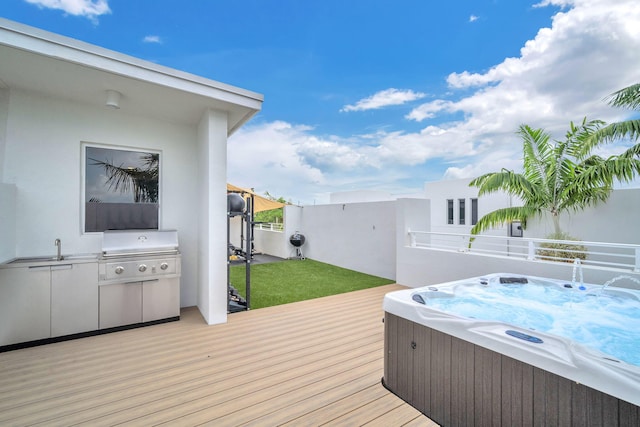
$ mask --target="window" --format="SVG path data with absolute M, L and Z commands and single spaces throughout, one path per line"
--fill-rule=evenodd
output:
M 465 223 L 465 216 L 466 218 L 465 211 L 465 199 L 458 199 L 459 205 L 459 223 L 460 225 L 464 225 Z
M 118 230 L 137 229 L 158 229 L 159 219 L 159 188 L 160 154 L 156 152 L 137 151 L 84 145 L 84 207 L 84 232 L 100 232 L 112 229 Z
M 476 198 L 472 198 L 471 201 L 471 225 L 476 225 L 478 220 L 478 199 Z
M 453 224 L 454 222 L 454 203 L 453 199 L 447 199 L 447 223 L 449 224 Z

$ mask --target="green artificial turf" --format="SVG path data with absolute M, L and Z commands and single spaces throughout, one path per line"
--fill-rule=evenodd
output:
M 394 281 L 334 266 L 309 259 L 303 260 L 287 260 L 270 263 L 252 265 L 250 271 L 251 275 L 250 308 L 255 309 L 321 297 L 394 283 Z M 245 265 L 230 266 L 230 272 L 231 284 L 238 290 L 241 295 L 245 296 Z

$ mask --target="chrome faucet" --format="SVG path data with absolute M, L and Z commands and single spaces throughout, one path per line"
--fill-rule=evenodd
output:
M 55 246 L 57 246 L 57 255 L 56 260 L 58 260 L 59 261 L 63 259 L 63 256 L 61 254 L 61 241 L 58 237 L 54 242 Z

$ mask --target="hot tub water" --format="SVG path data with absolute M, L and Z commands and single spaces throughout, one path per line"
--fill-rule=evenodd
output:
M 457 285 L 447 289 L 440 289 L 436 287 L 424 288 L 418 294 L 429 308 L 476 320 L 502 322 L 530 330 L 544 332 L 564 337 L 628 363 L 640 366 L 640 299 L 636 293 L 610 289 L 605 292 L 600 287 L 586 286 L 575 287 L 570 284 L 528 277 L 525 284 L 512 279 L 510 283 L 500 283 L 498 276 L 487 279 L 481 278 L 479 283 Z

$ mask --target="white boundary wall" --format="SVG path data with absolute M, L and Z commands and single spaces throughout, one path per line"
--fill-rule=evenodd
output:
M 295 249 L 289 242 L 289 237 L 297 231 L 305 236 L 306 242 L 302 249 L 304 256 L 315 260 L 390 279 L 396 279 L 396 247 L 398 239 L 405 239 L 399 231 L 407 228 L 424 229 L 429 227 L 429 201 L 425 199 L 401 199 L 394 201 L 369 202 L 298 207 L 286 205 L 284 213 L 284 232 L 277 232 L 262 230 L 255 230 L 255 243 L 257 251 L 284 258 L 295 257 Z
M 396 282 L 411 287 L 419 287 L 494 273 L 509 273 L 554 278 L 571 283 L 573 272 L 573 264 L 545 261 L 532 261 L 510 257 L 492 256 L 462 252 L 457 252 L 426 248 L 420 248 L 400 247 L 398 253 L 397 275 Z M 622 275 L 634 277 L 640 280 L 640 273 L 626 272 L 611 269 L 583 266 L 584 283 L 602 284 L 611 279 Z M 636 288 L 630 281 L 622 280 L 614 286 L 629 286 Z
M 561 228 L 572 236 L 584 241 L 595 241 L 636 244 L 640 243 L 640 193 L 640 188 L 634 189 L 624 189 L 614 190 L 605 204 L 600 204 L 595 207 L 571 214 L 561 216 Z M 532 221 L 525 231 L 525 236 L 542 238 L 553 232 L 553 227 L 550 218 L 539 221 Z
M 496 272 L 508 272 L 552 277 L 570 280 L 572 265 L 542 261 L 530 261 L 519 259 L 409 247 L 407 230 L 468 233 L 471 228 L 469 219 L 464 226 L 458 224 L 458 198 L 467 199 L 467 215 L 470 220 L 470 198 L 477 197 L 477 189 L 468 187 L 468 179 L 425 184 L 426 199 L 399 199 L 395 201 L 348 203 L 301 207 L 285 206 L 284 232 L 256 231 L 256 249 L 286 259 L 296 254 L 288 239 L 296 231 L 300 231 L 308 240 L 302 249 L 306 257 L 362 272 L 389 278 L 408 286 L 420 286 Z M 640 210 L 640 189 L 614 190 L 607 203 L 563 218 L 562 225 L 567 232 L 586 241 L 596 241 L 640 244 L 640 223 L 635 219 Z M 479 198 L 479 217 L 494 209 L 514 203 L 509 196 L 502 194 Z M 621 273 L 617 270 L 606 270 L 584 267 L 585 282 L 601 283 Z M 523 236 L 542 238 L 549 234 L 550 221 L 530 221 Z M 455 210 L 454 225 L 447 224 L 446 199 L 454 199 Z M 494 235 L 507 236 L 507 227 L 489 231 Z
M 302 207 L 299 230 L 306 238 L 306 242 L 302 249 L 305 257 L 350 269 L 390 279 L 395 278 L 396 214 L 396 203 L 392 201 L 336 204 Z

